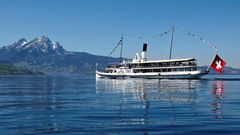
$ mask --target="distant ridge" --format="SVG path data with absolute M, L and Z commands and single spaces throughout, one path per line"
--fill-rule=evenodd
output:
M 225 67 L 224 68 L 222 74 L 236 75 L 234 74 L 239 75 L 240 75 L 240 69 L 239 68 L 235 68 L 227 66 Z M 218 73 L 214 70 L 214 69 L 210 68 L 210 73 L 208 74 L 220 74 Z M 199 68 L 204 68 L 205 69 L 209 67 L 207 66 L 203 66 Z
M 25 38 L 22 38 L 10 45 L 4 46 L 0 48 L 0 60 L 4 63 L 11 63 L 18 67 L 21 67 L 39 71 L 47 73 L 77 73 L 81 74 L 88 73 L 93 73 L 95 70 L 96 62 L 100 60 L 106 60 L 101 64 L 105 64 L 119 61 L 119 59 L 110 57 L 93 55 L 85 52 L 81 52 L 67 51 L 61 46 L 59 42 L 55 42 L 51 41 L 48 37 L 44 35 L 36 38 L 28 42 Z
M 77 52 L 65 50 L 60 44 L 59 42 L 54 42 L 50 40 L 51 39 L 44 35 L 28 41 L 24 38 L 22 38 L 10 45 L 4 46 L 0 48 L 0 64 L 11 64 L 17 67 L 24 69 L 29 69 L 34 71 L 38 71 L 51 74 L 57 74 L 61 73 L 66 74 L 70 73 L 83 74 L 95 73 L 96 63 L 101 60 L 101 65 L 105 65 L 109 63 L 119 62 L 119 58 L 115 58 L 111 57 L 94 55 L 84 52 Z M 240 74 L 240 69 L 229 67 L 225 67 L 222 74 Z M 212 68 L 210 74 L 217 74 Z M 208 68 L 205 65 L 204 68 Z

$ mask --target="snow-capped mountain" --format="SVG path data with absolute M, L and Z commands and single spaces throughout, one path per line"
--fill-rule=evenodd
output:
M 0 61 L 8 61 L 16 65 L 38 70 L 38 71 L 54 73 L 58 72 L 65 73 L 80 72 L 84 72 L 87 70 L 92 71 L 95 69 L 96 61 L 107 58 L 106 64 L 108 62 L 114 62 L 118 61 L 118 59 L 109 57 L 101 56 L 94 55 L 83 52 L 78 52 L 68 51 L 63 48 L 60 44 L 59 42 L 54 42 L 50 40 L 47 36 L 42 36 L 29 41 L 28 41 L 24 38 L 20 39 L 12 44 L 7 46 L 3 46 L 0 50 Z
M 37 38 L 36 38 L 33 40 L 28 42 L 25 38 L 20 39 L 16 42 L 11 45 L 8 46 L 4 46 L 4 47 L 0 49 L 3 50 L 7 52 L 13 52 L 18 51 L 16 52 L 21 52 L 21 51 L 25 53 L 36 53 L 52 55 L 59 54 L 57 55 L 62 55 L 67 53 L 67 51 L 57 42 L 53 42 L 46 36 L 42 36 Z

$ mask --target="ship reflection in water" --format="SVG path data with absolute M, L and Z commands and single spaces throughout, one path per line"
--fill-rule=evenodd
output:
M 212 104 L 213 108 L 213 112 L 214 112 L 216 118 L 223 118 L 222 111 L 222 106 L 224 95 L 224 85 L 223 81 L 216 81 L 213 88 L 212 93 L 214 97 L 213 103 Z
M 158 79 L 96 79 L 96 95 L 108 95 L 114 97 L 107 99 L 97 98 L 97 100 L 104 100 L 98 102 L 104 104 L 104 107 L 108 106 L 108 110 L 112 109 L 113 105 L 118 113 L 118 118 L 120 122 L 118 124 L 126 128 L 127 127 L 136 126 L 141 128 L 150 129 L 157 126 L 160 129 L 166 126 L 170 128 L 163 128 L 164 132 L 172 134 L 173 133 L 179 133 L 179 131 L 190 131 L 194 134 L 199 131 L 207 132 L 211 127 L 204 127 L 204 125 L 216 125 L 214 124 L 216 120 L 224 120 L 223 108 L 224 90 L 224 81 L 210 81 L 206 79 L 194 80 L 180 80 Z M 186 128 L 190 126 L 195 128 Z M 114 104 L 115 101 L 119 104 Z M 121 126 L 119 130 L 121 131 Z
M 201 83 L 207 83 L 200 80 L 175 80 L 143 79 L 127 79 L 123 80 L 113 79 L 97 79 L 96 82 L 96 90 L 97 94 L 106 93 L 116 93 L 120 96 L 115 98 L 108 102 L 121 102 L 119 108 L 121 116 L 118 117 L 125 117 L 125 119 L 120 123 L 127 126 L 132 125 L 171 125 L 175 127 L 175 131 L 177 128 L 177 123 L 182 124 L 184 117 L 177 118 L 179 114 L 184 113 L 183 111 L 187 108 L 186 113 L 188 116 L 192 115 L 196 115 L 196 111 L 195 107 L 197 99 L 197 90 Z M 189 114 L 188 110 L 190 110 L 191 114 Z M 180 110 L 180 112 L 177 111 Z
M 171 103 L 194 103 L 196 100 L 196 89 L 200 83 L 199 80 L 180 80 L 148 79 L 127 79 L 123 80 L 113 79 L 97 79 L 96 82 L 96 91 L 97 93 L 106 91 L 120 93 L 132 93 L 132 97 L 130 97 L 139 101 L 157 100 L 160 101 L 167 101 Z

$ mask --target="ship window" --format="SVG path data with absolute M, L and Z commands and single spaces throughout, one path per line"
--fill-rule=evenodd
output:
M 179 71 L 184 71 L 184 68 L 179 68 Z
M 191 61 L 190 60 L 189 65 L 194 66 L 196 65 L 196 61 Z

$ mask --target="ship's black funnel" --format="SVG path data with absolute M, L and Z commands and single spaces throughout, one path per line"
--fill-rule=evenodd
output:
M 145 42 L 143 45 L 143 50 L 142 51 L 146 52 L 147 50 L 147 44 Z

